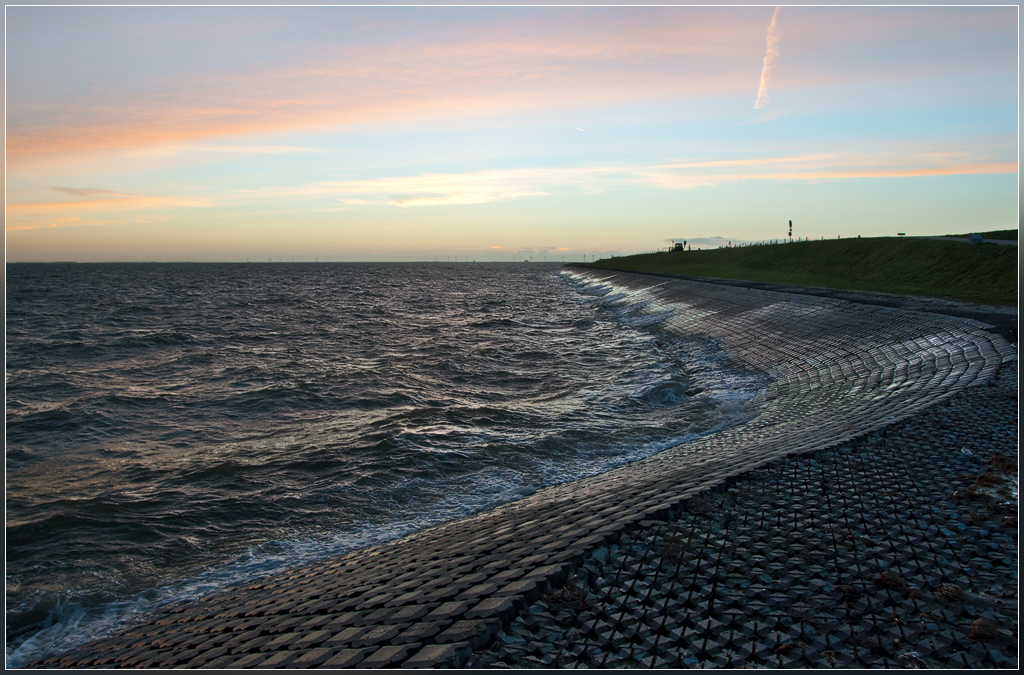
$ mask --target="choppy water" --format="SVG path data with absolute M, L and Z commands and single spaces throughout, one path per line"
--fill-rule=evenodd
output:
M 555 266 L 534 264 L 130 264 L 74 265 L 11 264 L 7 266 L 6 436 L 7 446 L 7 665 L 14 666 L 70 648 L 160 604 L 205 593 L 297 564 L 382 541 L 528 495 L 541 487 L 597 473 L 748 418 L 745 404 L 763 383 L 754 375 L 732 372 L 713 344 L 667 337 L 656 330 L 660 319 L 640 305 L 624 306 L 607 288 L 584 284 Z

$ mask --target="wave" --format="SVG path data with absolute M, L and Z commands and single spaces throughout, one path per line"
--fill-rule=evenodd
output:
M 474 270 L 395 265 L 387 271 L 392 285 L 381 291 L 377 269 L 302 269 L 299 280 L 286 274 L 288 266 L 251 270 L 245 284 L 227 283 L 245 272 L 234 267 L 172 270 L 183 286 L 204 288 L 203 302 L 222 297 L 229 307 L 261 300 L 230 295 L 254 287 L 275 298 L 275 313 L 260 318 L 260 342 L 239 340 L 241 319 L 214 302 L 199 309 L 179 293 L 169 294 L 178 305 L 152 316 L 189 326 L 157 334 L 221 336 L 220 345 L 165 343 L 86 365 L 65 351 L 70 380 L 40 379 L 27 359 L 8 381 L 53 384 L 9 390 L 9 397 L 42 416 L 9 412 L 9 517 L 8 667 L 17 667 L 96 638 L 164 605 L 193 599 L 296 566 L 384 542 L 532 494 L 548 486 L 590 476 L 750 419 L 749 403 L 765 384 L 754 374 L 735 372 L 713 342 L 665 336 L 657 328 L 671 313 L 653 311 L 606 286 L 539 268 L 475 265 Z M 64 312 L 88 317 L 89 305 L 80 299 Z M 46 337 L 18 325 L 25 344 Z M 353 312 L 371 298 L 383 311 Z M 159 295 L 162 275 L 141 286 Z

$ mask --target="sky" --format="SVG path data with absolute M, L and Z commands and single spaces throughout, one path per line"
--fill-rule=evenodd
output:
M 794 237 L 931 235 L 1018 227 L 1018 9 L 1012 6 L 914 7 L 78 7 L 6 7 L 6 257 L 7 261 L 232 261 L 579 260 L 657 250 L 677 239 L 751 241 L 785 238 L 792 219 Z

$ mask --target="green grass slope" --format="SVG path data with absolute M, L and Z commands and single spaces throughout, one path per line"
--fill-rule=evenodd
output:
M 992 244 L 971 245 L 949 241 L 884 237 L 873 238 L 798 242 L 787 244 L 679 252 L 654 253 L 604 259 L 591 263 L 591 267 L 618 270 L 680 274 L 916 295 L 947 297 L 989 304 L 1015 305 L 1017 301 L 1017 247 Z
M 1015 229 L 1013 230 L 1002 230 L 982 232 L 978 233 L 986 240 L 1008 240 L 1017 241 L 1019 232 L 1019 231 Z M 945 236 L 958 237 L 970 237 L 969 233 L 963 234 L 947 235 Z

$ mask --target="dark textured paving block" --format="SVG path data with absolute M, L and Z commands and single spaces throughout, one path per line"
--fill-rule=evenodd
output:
M 470 645 L 464 642 L 457 642 L 448 644 L 428 645 L 412 656 L 402 664 L 402 668 L 460 668 L 472 652 Z
M 296 668 L 316 668 L 323 664 L 334 656 L 336 650 L 328 648 L 315 648 L 304 652 L 298 657 L 289 663 L 289 667 Z
M 304 655 L 304 652 L 294 651 L 282 651 L 269 654 L 266 659 L 259 664 L 259 668 L 281 668 L 290 666 L 299 658 Z
M 269 656 L 265 653 L 256 653 L 243 656 L 230 665 L 234 668 L 250 668 L 259 667 Z M 140 664 L 139 667 L 145 667 L 144 665 Z
M 380 647 L 357 664 L 362 668 L 377 668 L 394 667 L 401 663 L 411 654 L 419 650 L 421 645 L 413 642 L 412 644 Z
M 504 623 L 513 617 L 527 604 L 521 596 L 512 596 L 510 597 L 498 597 L 485 599 L 464 613 L 465 619 L 479 619 L 497 618 Z
M 371 627 L 365 632 L 351 642 L 352 647 L 371 646 L 381 644 L 386 644 L 405 630 L 409 624 L 402 625 L 393 625 L 375 626 Z
M 422 621 L 438 621 L 455 619 L 463 616 L 470 607 L 470 603 L 465 601 L 444 602 L 423 617 Z
M 491 619 L 489 620 L 465 620 L 456 622 L 450 627 L 433 637 L 434 641 L 438 643 L 468 643 L 474 650 L 489 643 L 493 635 L 497 633 L 501 626 L 500 620 Z
M 536 599 L 546 590 L 547 582 L 542 578 L 536 578 L 532 577 L 525 579 L 513 582 L 499 589 L 495 583 L 495 590 L 490 594 L 498 597 L 513 596 L 523 596 L 529 603 Z
M 356 640 L 373 628 L 372 626 L 349 626 L 329 637 L 322 643 L 323 646 L 336 647 L 342 647 L 351 645 Z
M 316 666 L 320 668 L 350 668 L 359 665 L 366 655 L 372 652 L 372 649 L 343 649 L 334 652 L 329 658 Z
M 432 621 L 428 622 L 421 622 L 412 624 L 391 640 L 391 644 L 404 644 L 416 642 L 428 642 L 449 625 L 450 621 Z

